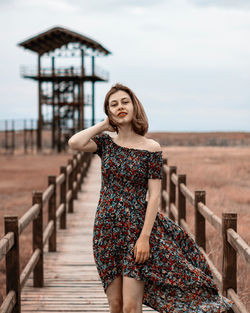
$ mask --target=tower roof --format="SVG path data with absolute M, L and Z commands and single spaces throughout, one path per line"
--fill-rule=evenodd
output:
M 68 43 L 77 42 L 86 46 L 87 47 L 91 48 L 96 51 L 103 53 L 106 55 L 111 54 L 111 52 L 104 48 L 101 44 L 96 41 L 76 32 L 70 30 L 62 27 L 54 27 L 44 32 L 17 44 L 20 46 L 22 46 L 25 48 L 33 51 L 41 55 L 45 53 L 53 51 L 59 48 Z

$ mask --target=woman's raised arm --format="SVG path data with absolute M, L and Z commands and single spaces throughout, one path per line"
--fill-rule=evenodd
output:
M 106 130 L 106 122 L 102 121 L 88 128 L 78 132 L 71 137 L 68 141 L 69 147 L 74 150 L 77 150 L 87 152 L 94 152 L 97 150 L 97 146 L 95 142 L 92 140 L 90 140 L 92 137 Z

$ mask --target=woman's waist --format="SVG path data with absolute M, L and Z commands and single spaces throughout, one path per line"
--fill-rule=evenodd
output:
M 113 195 L 102 193 L 99 200 L 99 205 L 109 206 L 116 207 L 134 207 L 138 208 L 140 207 L 144 207 L 147 202 L 146 197 L 145 195 L 129 194 L 123 194 L 125 193 L 119 194 L 111 194 Z
M 116 212 L 120 211 L 122 212 L 127 210 L 131 211 L 135 211 L 140 214 L 140 213 L 145 211 L 147 206 L 148 201 L 146 199 L 146 195 L 129 194 L 123 193 L 115 194 L 105 193 L 105 192 L 101 194 L 99 201 L 98 206 L 102 211 L 111 212 Z
M 108 198 L 116 200 L 120 198 L 123 199 L 131 199 L 129 200 L 138 199 L 146 199 L 147 189 L 143 188 L 142 189 L 134 188 L 123 188 L 122 185 L 120 189 L 116 189 L 112 187 L 108 186 L 103 186 L 101 190 L 101 196 L 110 197 Z
M 96 214 L 96 218 L 100 223 L 113 225 L 120 226 L 128 224 L 134 225 L 138 224 L 143 223 L 146 212 L 147 204 L 147 200 L 142 203 L 133 204 L 119 201 L 120 202 L 113 202 L 112 204 L 108 204 L 104 201 L 98 206 Z

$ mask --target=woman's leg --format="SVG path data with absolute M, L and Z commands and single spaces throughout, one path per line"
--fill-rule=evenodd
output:
M 111 282 L 107 288 L 106 293 L 106 294 L 108 298 L 110 313 L 122 313 L 123 302 L 122 301 L 122 276 L 118 276 Z
M 144 288 L 145 282 L 129 277 L 123 275 L 123 313 L 142 313 L 142 301 L 144 292 Z

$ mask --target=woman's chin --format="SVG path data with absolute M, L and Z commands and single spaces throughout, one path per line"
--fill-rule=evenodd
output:
M 132 122 L 130 121 L 121 121 L 117 124 L 120 125 L 130 124 Z

